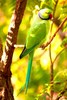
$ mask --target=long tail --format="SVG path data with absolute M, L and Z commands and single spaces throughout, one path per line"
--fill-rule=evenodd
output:
M 30 78 L 31 71 L 33 58 L 34 50 L 30 52 L 29 55 L 28 68 L 26 77 L 26 81 L 25 85 L 26 89 L 25 93 L 27 93 L 28 87 L 29 82 Z
M 29 83 L 31 71 L 32 64 L 34 51 L 33 49 L 29 54 L 28 66 L 26 78 L 25 84 L 20 88 L 18 95 L 23 91 L 25 90 L 25 93 L 27 93 Z

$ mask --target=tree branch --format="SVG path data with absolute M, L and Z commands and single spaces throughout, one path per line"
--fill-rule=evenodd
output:
M 43 49 L 49 45 L 52 41 L 56 35 L 57 33 L 62 27 L 67 20 L 67 17 L 66 17 L 59 26 L 51 38 L 47 43 L 40 46 L 42 49 Z
M 14 100 L 13 95 L 13 89 L 11 83 L 11 79 L 10 81 L 11 75 L 10 66 L 12 62 L 12 58 L 14 50 L 14 44 L 16 44 L 17 38 L 19 27 L 23 17 L 25 8 L 26 6 L 27 0 L 16 0 L 16 5 L 15 10 L 12 15 L 11 21 L 9 26 L 8 33 L 6 40 L 5 49 L 4 49 L 0 64 L 0 100 L 7 100 L 8 97 L 8 100 Z
M 6 73 L 9 72 L 11 63 L 12 62 L 12 58 L 14 49 L 14 44 L 16 44 L 18 31 L 19 29 L 20 23 L 21 23 L 24 12 L 27 0 L 17 0 L 15 10 L 12 16 L 11 21 L 9 26 L 8 33 L 6 40 L 5 49 L 3 53 L 1 61 L 4 63 L 4 70 Z

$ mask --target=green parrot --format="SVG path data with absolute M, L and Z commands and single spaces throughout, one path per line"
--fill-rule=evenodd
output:
M 36 47 L 37 47 L 42 44 L 45 40 L 46 38 L 46 34 L 48 34 L 49 30 L 49 26 L 50 22 L 48 20 L 52 18 L 52 11 L 50 9 L 46 8 L 43 8 L 45 9 L 41 9 L 40 12 L 39 10 L 35 18 L 34 19 L 32 24 L 29 30 L 27 35 L 25 47 L 24 48 L 20 55 L 20 59 L 27 55 L 28 53 L 29 55 L 28 68 L 26 77 L 26 81 L 24 85 L 24 86 L 21 87 L 20 92 L 22 92 L 25 88 L 25 92 L 27 92 L 30 78 L 32 64 L 34 51 Z

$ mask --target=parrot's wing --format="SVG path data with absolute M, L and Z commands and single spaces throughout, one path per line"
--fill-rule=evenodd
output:
M 27 47 L 24 47 L 23 51 L 21 53 L 19 58 L 21 59 L 22 58 L 31 52 L 39 43 L 37 44 L 32 47 L 28 49 L 25 48 Z

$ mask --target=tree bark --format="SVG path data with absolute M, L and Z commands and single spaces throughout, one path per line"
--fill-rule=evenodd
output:
M 1 58 L 0 63 L 0 100 L 14 100 L 13 93 L 13 88 L 11 82 L 11 74 L 12 74 L 10 70 L 10 67 L 12 62 L 12 58 L 14 50 L 14 44 L 16 44 L 17 38 L 19 27 L 23 17 L 25 8 L 26 6 L 27 0 L 16 0 L 16 5 L 15 10 L 12 15 L 11 21 L 9 26 L 8 33 L 6 40 L 5 48 L 3 52 L 2 57 L 0 57 Z

